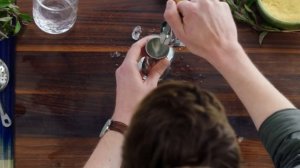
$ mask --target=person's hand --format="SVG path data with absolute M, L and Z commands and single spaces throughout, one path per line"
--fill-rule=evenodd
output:
M 142 48 L 143 48 L 149 39 L 154 37 L 148 36 L 131 45 L 132 46 L 127 53 L 127 55 L 122 64 L 116 71 L 116 80 L 117 84 L 116 93 L 116 104 L 115 111 L 113 115 L 113 120 L 120 121 L 126 124 L 129 124 L 132 117 L 139 102 L 153 89 L 157 86 L 159 79 L 165 70 L 170 64 L 168 60 L 164 59 L 160 61 L 152 67 L 146 80 L 143 80 L 138 67 L 138 62 L 140 58 Z
M 224 54 L 223 52 L 235 45 L 238 44 L 237 34 L 237 30 L 229 7 L 226 2 L 221 2 L 218 0 L 193 0 L 189 1 L 185 0 L 181 1 L 176 5 L 175 0 L 168 0 L 166 9 L 164 15 L 166 20 L 171 27 L 175 34 L 187 47 L 191 52 L 208 60 L 209 61 L 218 55 Z

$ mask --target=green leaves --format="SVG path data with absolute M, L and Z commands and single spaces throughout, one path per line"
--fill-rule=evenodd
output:
M 21 29 L 23 24 L 26 24 L 32 21 L 32 19 L 29 15 L 21 13 L 18 6 L 16 5 L 15 4 L 15 0 L 1 0 L 0 3 L 0 40 L 7 38 L 12 35 L 15 35 L 19 33 Z
M 229 5 L 232 12 L 234 18 L 239 22 L 241 22 L 249 25 L 255 30 L 259 32 L 259 44 L 261 45 L 263 42 L 263 40 L 269 32 L 290 32 L 294 30 L 282 30 L 278 28 L 271 25 L 267 22 L 260 16 L 257 8 L 256 5 L 257 0 L 225 0 L 228 4 Z
M 18 16 L 21 18 L 23 24 L 29 23 L 32 22 L 32 17 L 27 14 L 22 13 Z
M 17 21 L 15 27 L 14 31 L 14 35 L 15 35 L 20 31 L 21 27 L 20 21 Z
M 11 3 L 9 0 L 1 0 L 0 4 L 0 8 L 4 8 L 8 7 Z
M 0 18 L 0 22 L 7 22 L 12 20 L 12 17 L 8 16 L 6 17 L 4 17 Z

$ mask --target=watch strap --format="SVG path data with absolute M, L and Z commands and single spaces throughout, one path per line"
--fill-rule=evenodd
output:
M 121 122 L 112 120 L 110 126 L 109 125 L 109 130 L 115 131 L 120 133 L 124 135 L 128 127 L 127 125 Z
M 122 134 L 124 134 L 128 127 L 127 125 L 121 122 L 112 120 L 113 119 L 111 119 L 107 120 L 107 121 L 103 127 L 99 136 L 101 138 L 103 137 L 108 130 L 110 130 L 118 132 Z

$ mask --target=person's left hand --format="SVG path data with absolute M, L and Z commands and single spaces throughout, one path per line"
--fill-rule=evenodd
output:
M 160 61 L 152 67 L 146 80 L 143 80 L 140 72 L 138 67 L 138 63 L 140 58 L 142 48 L 146 45 L 147 41 L 154 37 L 151 36 L 147 36 L 137 42 L 133 44 L 127 53 L 127 55 L 122 64 L 116 71 L 116 81 L 117 85 L 116 92 L 116 102 L 115 111 L 112 118 L 113 120 L 122 122 L 128 125 L 135 111 L 137 106 L 144 97 L 153 89 L 157 86 L 159 79 L 169 65 L 170 64 L 168 60 L 164 59 Z

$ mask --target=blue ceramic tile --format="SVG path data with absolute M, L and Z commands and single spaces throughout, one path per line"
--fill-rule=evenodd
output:
M 4 110 L 9 116 L 12 121 L 13 124 L 9 127 L 4 127 L 1 122 L 0 127 L 0 167 L 3 168 L 13 168 L 14 166 L 13 158 L 14 152 L 14 109 L 15 97 L 14 93 L 15 77 L 14 72 L 15 74 L 15 39 L 13 38 L 12 38 L 0 41 L 0 59 L 5 62 L 8 67 L 10 75 L 9 78 L 9 82 L 6 88 L 0 92 L 0 100 L 2 104 Z

